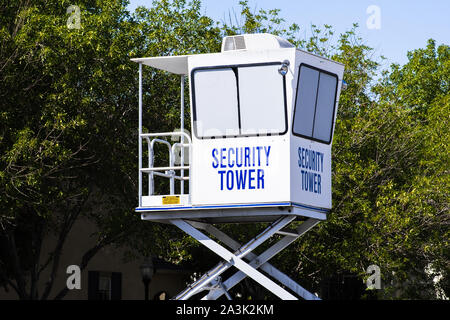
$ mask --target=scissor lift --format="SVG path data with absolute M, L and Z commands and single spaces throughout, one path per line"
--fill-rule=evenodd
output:
M 269 263 L 270 259 L 320 222 L 331 208 L 331 144 L 338 100 L 344 68 L 341 64 L 297 49 L 284 39 L 268 34 L 253 34 L 223 38 L 222 53 L 181 56 L 142 58 L 133 59 L 139 66 L 139 205 L 136 209 L 144 220 L 173 224 L 224 259 L 172 299 L 185 300 L 206 290 L 203 300 L 214 300 L 224 295 L 230 300 L 229 290 L 248 276 L 280 298 L 290 300 L 301 298 L 311 300 L 319 299 Z M 161 133 L 144 133 L 142 129 L 142 70 L 143 64 L 181 76 L 181 107 L 180 131 Z M 213 225 L 225 223 L 262 223 L 268 223 L 268 227 L 246 244 L 238 243 Z M 189 78 L 192 136 L 184 131 L 184 91 L 186 74 Z M 155 144 L 165 145 L 168 150 L 168 166 L 155 166 Z M 169 179 L 168 194 L 155 194 L 155 176 Z M 258 255 L 252 252 L 274 235 L 283 235 L 280 240 Z M 222 280 L 221 275 L 232 266 L 239 270 L 227 279 Z M 147 147 L 147 167 L 143 166 L 144 155 L 143 151 L 144 141 Z M 148 185 L 144 193 L 143 174 L 147 175 Z M 288 228 L 293 221 L 302 221 L 296 228 Z

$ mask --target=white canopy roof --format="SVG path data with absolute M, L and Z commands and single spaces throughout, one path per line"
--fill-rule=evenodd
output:
M 188 74 L 188 59 L 189 55 L 182 55 L 178 56 L 166 56 L 158 57 L 136 58 L 130 60 L 137 63 L 142 63 L 149 66 L 166 71 L 176 74 L 184 75 Z
M 226 37 L 223 40 L 222 49 L 222 53 L 226 51 L 232 52 L 275 49 L 288 48 L 294 47 L 291 43 L 279 37 L 269 34 L 264 33 L 260 34 L 248 34 Z M 181 75 L 188 75 L 188 59 L 189 55 L 181 55 L 179 56 L 165 56 L 155 57 L 137 58 L 131 59 L 131 61 L 144 64 L 158 69 Z

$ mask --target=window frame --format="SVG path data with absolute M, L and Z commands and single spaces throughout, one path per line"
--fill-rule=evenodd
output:
M 337 74 L 331 72 L 305 63 L 301 63 L 298 68 L 297 87 L 296 86 L 295 96 L 294 107 L 292 119 L 292 134 L 295 136 L 307 139 L 321 143 L 329 145 L 331 143 L 332 139 L 335 122 L 336 102 L 338 87 L 339 78 Z M 313 128 L 311 136 L 304 135 L 294 132 L 294 126 L 295 116 L 297 109 L 297 103 L 299 86 L 301 74 L 301 67 L 304 66 L 319 72 L 318 82 L 315 101 L 314 109 Z M 320 73 L 324 73 L 330 75 L 336 79 L 336 85 L 334 95 L 334 100 L 332 116 L 332 120 L 330 128 L 329 140 L 327 141 L 321 140 L 313 137 L 314 133 L 315 121 L 316 111 L 317 105 L 318 95 L 320 84 Z
M 88 293 L 87 300 L 100 300 L 104 297 L 101 293 L 100 286 L 99 288 L 100 282 L 100 277 L 109 278 L 109 294 L 108 296 L 109 300 L 122 300 L 122 272 L 112 272 L 96 271 L 88 270 Z
M 222 65 L 214 66 L 196 67 L 191 70 L 191 88 L 192 108 L 193 130 L 195 137 L 202 140 L 205 139 L 233 138 L 244 137 L 267 136 L 281 136 L 287 133 L 289 129 L 288 128 L 287 100 L 286 91 L 286 76 L 282 75 L 284 106 L 284 120 L 285 126 L 284 131 L 276 133 L 272 132 L 263 134 L 258 133 L 254 134 L 241 134 L 241 106 L 240 104 L 239 81 L 237 70 L 238 68 L 253 67 L 275 65 L 282 65 L 282 62 L 266 62 L 264 63 L 256 63 L 240 64 Z M 206 136 L 202 137 L 198 136 L 197 127 L 195 124 L 197 120 L 196 100 L 195 93 L 195 72 L 201 70 L 221 69 L 225 69 L 230 68 L 234 71 L 236 79 L 237 97 L 237 108 L 239 135 Z

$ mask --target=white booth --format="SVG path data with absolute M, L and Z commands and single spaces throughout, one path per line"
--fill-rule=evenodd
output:
M 274 233 L 280 233 L 281 228 L 295 219 L 306 220 L 305 231 L 308 220 L 312 226 L 320 220 L 324 220 L 332 205 L 331 148 L 334 126 L 343 76 L 344 65 L 298 49 L 287 41 L 271 34 L 249 34 L 224 38 L 221 53 L 131 59 L 140 65 L 139 158 L 139 205 L 136 209 L 144 220 L 173 223 L 185 231 L 194 225 L 198 227 L 203 223 L 279 222 L 281 218 L 287 221 Z M 142 64 L 181 75 L 181 109 L 184 110 L 184 77 L 189 76 L 191 135 L 181 131 L 162 133 L 142 132 L 142 75 Z M 154 148 L 157 143 L 167 144 L 169 152 L 169 162 L 166 166 L 154 167 Z M 170 187 L 166 194 L 155 194 L 155 176 L 169 179 Z M 148 185 L 143 186 L 143 174 L 148 176 Z M 181 111 L 181 128 L 184 128 L 184 115 Z M 173 143 L 173 137 L 180 137 L 179 142 Z M 148 151 L 146 156 L 142 149 L 147 147 Z

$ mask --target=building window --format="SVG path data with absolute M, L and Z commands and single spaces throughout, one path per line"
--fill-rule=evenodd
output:
M 197 68 L 192 71 L 192 82 L 194 117 L 194 133 L 199 138 L 218 138 L 244 136 L 283 134 L 287 131 L 286 98 L 285 77 L 278 72 L 281 62 L 201 68 Z
M 294 114 L 293 127 L 293 133 L 296 135 L 329 144 L 331 141 L 337 92 L 337 85 L 338 77 L 334 74 L 309 66 L 302 64 L 299 69 L 299 76 Z
M 120 300 L 122 297 L 122 277 L 121 273 L 115 272 L 88 271 L 88 300 Z
M 111 274 L 100 273 L 99 278 L 98 292 L 100 300 L 111 300 Z

